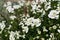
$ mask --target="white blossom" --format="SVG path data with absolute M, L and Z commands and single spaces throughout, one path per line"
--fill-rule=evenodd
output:
M 23 28 L 23 32 L 29 33 L 28 32 L 29 28 L 27 27 L 21 27 Z
M 41 24 L 41 20 L 39 18 L 35 19 L 32 17 L 30 18 L 28 18 L 26 22 L 25 20 L 25 23 L 28 27 L 29 25 L 33 26 L 36 25 L 34 26 L 39 27 Z
M 34 19 L 33 24 L 37 26 L 35 27 L 39 27 L 41 25 L 41 21 L 38 17 L 38 19 Z
M 3 30 L 4 29 L 6 25 L 5 26 L 5 21 L 1 21 L 3 22 L 0 22 L 0 29 Z
M 5 5 L 4 3 L 3 7 L 7 7 L 6 3 Z
M 42 10 L 38 8 L 41 8 L 41 5 L 37 5 L 36 1 L 35 3 L 34 1 L 31 5 L 32 9 L 30 10 L 34 12 L 32 13 L 41 12 L 42 12 Z M 35 12 L 35 10 L 36 10 L 36 11 Z
M 16 38 L 19 39 L 20 35 L 20 33 L 19 35 L 20 31 L 16 31 L 15 34 L 16 34 Z
M 35 38 L 39 39 L 41 37 L 38 36 Z
M 14 12 L 14 8 L 12 8 L 12 3 L 9 1 L 2 6 L 6 7 L 6 9 L 9 13 L 13 13 Z
M 59 17 L 59 12 L 56 10 L 51 10 L 49 14 L 48 15 L 49 18 L 54 19 L 58 19 Z
M 34 19 L 31 17 L 32 18 L 28 18 L 26 22 L 25 20 L 25 24 L 28 26 L 31 25 Z
M 56 29 L 58 27 L 55 25 L 54 24 L 53 29 Z
M 20 22 L 19 25 L 23 25 L 23 22 Z
M 48 32 L 48 31 L 45 27 L 44 25 L 43 30 L 43 32 Z
M 37 8 L 37 3 L 34 1 L 32 1 L 31 6 L 33 8 L 30 10 L 34 12 Z
M 52 39 L 53 40 L 55 39 L 54 34 L 55 33 L 51 33 L 50 35 L 50 39 L 51 37 Z
M 36 4 L 32 4 L 34 5 L 31 5 L 32 9 L 32 11 L 36 10 L 37 7 Z
M 41 34 L 41 32 L 38 28 L 37 30 L 37 33 L 40 34 Z
M 56 30 L 60 33 L 60 29 Z
M 17 31 L 14 31 L 16 32 L 11 31 L 10 34 L 9 39 L 11 40 L 15 40 L 15 36 L 18 40 L 20 36 L 19 33 L 21 32 Z
M 11 14 L 10 19 L 14 20 L 16 17 L 17 16 L 12 15 Z
M 14 8 L 11 7 L 13 6 L 9 6 L 5 8 L 7 9 L 9 13 L 14 13 Z
M 12 30 L 10 33 L 9 40 L 15 40 L 15 34 Z
M 46 11 L 50 9 L 51 7 L 51 2 L 49 2 L 45 3 L 45 7 L 44 5 Z

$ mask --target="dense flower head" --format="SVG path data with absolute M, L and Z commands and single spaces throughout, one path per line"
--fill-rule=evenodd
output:
M 26 22 L 25 20 L 25 25 L 29 26 L 29 25 L 33 26 L 36 25 L 36 27 L 40 26 L 41 24 L 41 20 L 39 18 L 35 19 L 32 17 L 30 18 L 28 18 Z

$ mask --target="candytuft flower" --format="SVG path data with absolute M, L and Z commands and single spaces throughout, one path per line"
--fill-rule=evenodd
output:
M 49 18 L 54 19 L 58 19 L 59 17 L 59 12 L 56 10 L 51 10 L 49 14 L 48 15 Z
M 41 20 L 38 18 L 36 19 L 33 17 L 29 18 L 28 18 L 26 22 L 25 20 L 25 23 L 28 27 L 29 25 L 39 27 L 41 24 Z

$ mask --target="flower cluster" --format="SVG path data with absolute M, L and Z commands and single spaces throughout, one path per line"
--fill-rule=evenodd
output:
M 41 20 L 39 18 L 35 19 L 33 17 L 26 19 L 22 19 L 24 20 L 18 25 L 21 25 L 23 21 L 25 23 L 25 25 L 29 26 L 30 24 L 33 28 L 34 25 L 37 27 L 41 25 Z
M 50 1 L 52 2 L 45 0 L 26 0 L 28 1 L 24 0 L 21 0 L 15 3 L 9 1 L 3 5 L 9 16 L 7 17 L 10 19 L 5 21 L 7 22 L 3 21 L 1 22 L 0 25 L 0 29 L 2 30 L 1 35 L 2 33 L 1 40 L 60 40 L 60 4 L 56 1 Z M 4 36 L 3 34 L 4 32 Z

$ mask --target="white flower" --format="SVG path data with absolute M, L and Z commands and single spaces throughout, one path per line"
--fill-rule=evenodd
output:
M 33 0 L 31 4 L 32 10 L 33 11 L 35 11 L 37 7 L 35 0 L 34 2 Z
M 23 32 L 29 33 L 28 32 L 29 28 L 27 27 L 21 27 L 23 28 Z
M 4 3 L 3 7 L 7 7 L 6 3 L 5 5 Z
M 58 27 L 55 25 L 54 24 L 53 29 L 56 29 Z
M 9 39 L 11 40 L 15 40 L 15 34 L 12 30 L 10 33 Z
M 45 10 L 49 10 L 51 7 L 51 2 L 49 2 L 45 3 L 45 7 L 44 5 L 45 9 Z
M 5 6 L 7 11 L 8 10 L 9 13 L 13 13 L 14 12 L 14 8 L 12 8 L 12 4 L 9 0 L 8 2 L 4 4 L 4 8 Z
M 14 9 L 18 9 L 22 6 L 18 5 L 13 5 L 13 6 Z
M 51 33 L 50 35 L 51 39 L 54 35 L 54 33 Z
M 33 24 L 37 26 L 35 27 L 39 27 L 41 25 L 41 21 L 38 17 L 38 19 L 34 19 Z
M 0 28 L 2 31 L 5 27 L 5 21 L 1 21 L 3 22 L 0 22 Z
M 41 5 L 37 5 L 36 1 L 35 3 L 34 1 L 31 5 L 32 9 L 30 10 L 34 12 L 32 13 L 36 13 L 35 10 L 37 10 L 37 12 L 41 12 L 42 10 L 38 8 L 41 8 Z
M 47 10 L 51 8 L 50 4 L 48 7 L 47 5 L 45 10 Z
M 19 35 L 20 31 L 16 31 L 15 34 L 16 34 L 16 38 L 19 39 L 20 35 L 20 33 Z
M 28 18 L 25 22 L 25 25 L 29 26 L 29 25 L 33 26 L 36 25 L 34 26 L 39 27 L 41 24 L 41 20 L 39 18 L 35 19 L 33 18 L 35 17 L 30 17 L 32 18 Z
M 23 25 L 23 22 L 20 22 L 19 25 Z
M 57 4 L 57 8 L 56 11 L 57 9 L 60 13 L 60 4 Z
M 41 17 L 43 17 L 46 13 L 43 9 L 43 14 L 42 12 Z
M 40 34 L 41 34 L 41 32 L 38 28 L 37 30 L 37 33 Z
M 20 34 L 19 36 L 20 31 L 16 31 L 16 32 L 11 31 L 10 34 L 9 39 L 11 40 L 15 40 L 15 36 L 18 40 L 20 36 Z
M 39 39 L 41 37 L 38 36 L 35 38 Z
M 31 5 L 32 7 L 32 11 L 36 10 L 37 6 L 35 5 Z
M 12 15 L 11 14 L 10 19 L 14 20 L 16 17 L 17 16 Z
M 32 16 L 30 19 L 29 17 L 25 23 L 27 26 L 31 25 L 34 19 Z
M 51 10 L 49 14 L 48 15 L 49 18 L 54 19 L 58 19 L 59 18 L 59 14 L 58 16 L 59 12 L 56 10 Z
M 45 27 L 44 25 L 43 30 L 44 32 L 48 32 L 48 31 Z
M 14 12 L 14 8 L 13 8 L 10 6 L 6 7 L 6 9 L 7 9 L 9 13 L 13 13 Z
M 60 33 L 60 29 L 56 30 Z

